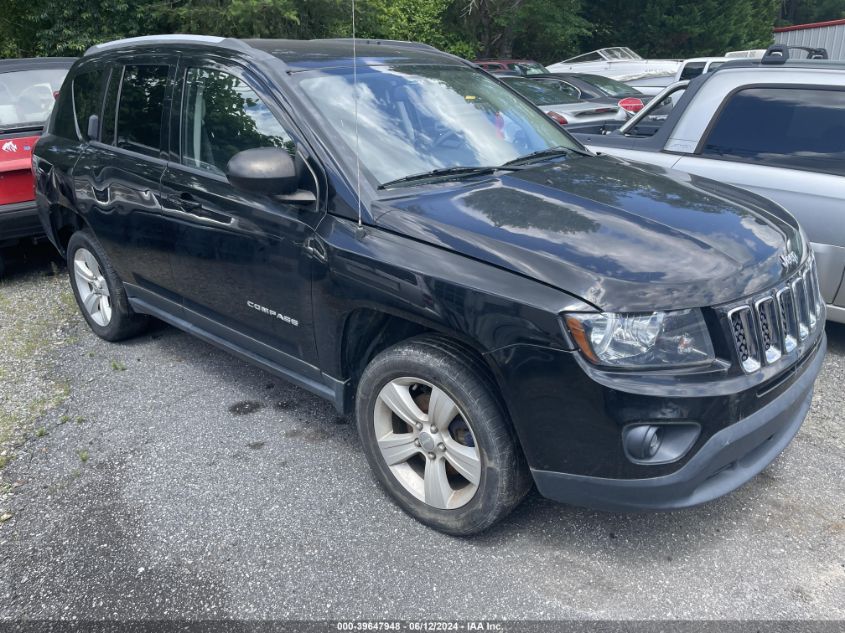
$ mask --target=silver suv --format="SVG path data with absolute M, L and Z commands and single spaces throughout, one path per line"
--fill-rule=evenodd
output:
M 811 243 L 817 261 L 822 295 L 828 305 L 828 319 L 845 323 L 845 117 L 845 62 L 811 59 L 791 59 L 783 47 L 773 47 L 763 59 L 730 62 L 691 81 L 674 84 L 652 102 L 656 104 L 683 91 L 668 119 L 659 126 L 647 119 L 650 106 L 617 130 L 593 130 L 577 126 L 569 129 L 593 151 L 682 171 L 748 189 L 780 204 L 798 219 Z

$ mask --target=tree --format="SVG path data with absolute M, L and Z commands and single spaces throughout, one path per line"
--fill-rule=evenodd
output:
M 152 2 L 148 0 L 79 0 L 73 2 L 56 2 L 49 0 L 32 0 L 29 4 L 34 5 L 35 11 L 29 8 L 23 16 L 28 26 L 35 33 L 31 41 L 20 43 L 21 49 L 32 55 L 81 55 L 90 45 L 126 37 L 132 37 L 146 33 L 150 27 L 148 19 Z
M 780 0 L 645 0 L 635 3 L 625 0 L 605 0 L 586 4 L 584 15 L 593 25 L 593 35 L 585 41 L 585 49 L 616 45 L 628 46 L 647 57 L 689 57 L 701 55 L 722 55 L 726 50 L 764 47 L 772 43 L 771 29 L 780 7 Z
M 527 0 L 465 0 L 463 12 L 471 32 L 479 44 L 481 57 L 511 57 L 515 35 L 514 28 L 518 13 Z
M 515 35 L 513 49 L 520 57 L 535 59 L 544 63 L 553 63 L 572 56 L 580 52 L 579 42 L 590 35 L 590 24 L 581 14 L 581 0 L 527 0 L 517 15 L 514 31 Z
M 358 36 L 421 41 L 462 56 L 527 57 L 546 62 L 556 61 L 582 51 L 609 45 L 627 45 L 647 56 L 686 57 L 701 54 L 722 54 L 726 49 L 759 47 L 771 43 L 771 28 L 777 18 L 799 21 L 829 20 L 845 14 L 845 0 L 593 0 L 587 3 L 580 0 L 356 0 Z M 296 38 L 349 37 L 352 32 L 352 0 L 76 0 L 70 3 L 53 0 L 0 0 L 0 56 L 54 55 L 78 55 L 93 43 L 145 34 L 184 32 L 240 37 Z
M 145 33 L 149 26 L 143 26 L 152 4 L 151 0 L 78 0 L 74 2 L 56 2 L 49 0 L 3 0 L 11 7 L 0 12 L 0 34 L 3 38 L 4 56 L 68 55 L 72 56 L 79 55 L 92 44 L 122 37 L 129 37 Z
M 784 25 L 819 22 L 845 18 L 845 0 L 782 0 L 779 23 Z
M 588 34 L 588 23 L 581 15 L 581 0 L 459 0 L 446 15 L 463 23 L 467 39 L 475 45 L 475 52 L 481 57 L 521 57 L 556 61 L 576 51 L 578 47 L 578 40 Z
M 299 37 L 302 29 L 300 18 L 300 5 L 306 3 L 293 0 L 171 0 L 171 2 L 158 5 L 155 10 L 153 23 L 157 25 L 161 31 L 202 34 L 211 34 L 229 37 L 254 38 L 276 38 Z M 333 8 L 337 6 L 339 2 L 332 2 Z

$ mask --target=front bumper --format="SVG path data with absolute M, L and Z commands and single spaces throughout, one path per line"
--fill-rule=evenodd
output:
M 35 201 L 26 201 L 26 202 L 4 205 L 0 205 L 0 246 L 9 245 L 23 238 L 44 236 L 44 230 L 39 219 Z
M 543 496 L 557 501 L 609 511 L 672 510 L 701 504 L 733 491 L 747 482 L 768 466 L 786 447 L 798 431 L 810 407 L 815 379 L 823 364 L 827 339 L 823 336 L 810 357 L 796 370 L 802 373 L 789 387 L 760 409 L 711 436 L 681 468 L 669 474 L 650 478 L 622 479 L 605 478 L 533 469 L 532 474 L 539 491 Z

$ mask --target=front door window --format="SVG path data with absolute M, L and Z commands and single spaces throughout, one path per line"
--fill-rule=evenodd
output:
M 285 148 L 293 155 L 295 151 L 295 145 L 291 137 L 253 90 L 240 79 L 228 73 L 198 68 L 190 68 L 186 77 L 182 132 L 182 164 L 220 174 L 225 174 L 228 161 L 237 153 L 244 150 L 263 147 L 276 147 Z

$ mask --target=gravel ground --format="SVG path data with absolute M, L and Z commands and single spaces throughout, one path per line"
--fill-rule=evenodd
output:
M 474 540 L 438 535 L 402 514 L 377 487 L 360 452 L 354 428 L 325 402 L 163 324 L 134 341 L 114 346 L 93 337 L 67 300 L 65 280 L 45 276 L 51 267 L 42 261 L 17 272 L 0 287 L 4 412 L 16 411 L 6 448 L 10 462 L 2 471 L 0 542 L 0 618 L 462 618 L 672 618 L 845 619 L 845 429 L 842 422 L 845 378 L 845 327 L 828 325 L 829 352 L 809 417 L 795 441 L 775 463 L 747 487 L 701 508 L 667 514 L 622 515 L 593 512 L 548 502 L 534 494 L 506 521 Z M 29 302 L 57 325 L 40 329 L 21 302 Z M 40 332 L 28 354 L 13 351 L 27 332 Z
M 60 359 L 54 354 L 57 349 L 76 340 L 72 331 L 76 331 L 78 321 L 72 311 L 75 303 L 63 272 L 58 275 L 60 263 L 43 244 L 35 250 L 14 252 L 28 255 L 28 259 L 19 259 L 11 263 L 12 281 L 0 280 L 0 382 L 3 386 L 0 396 L 0 469 L 10 460 L 14 446 L 23 441 L 32 424 L 48 411 L 62 403 L 69 394 L 70 386 L 55 370 L 55 363 Z

